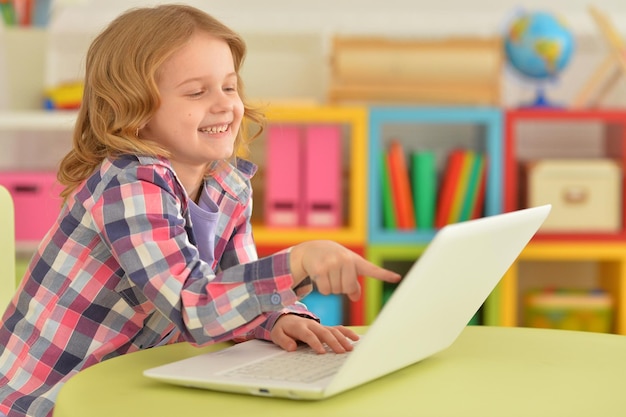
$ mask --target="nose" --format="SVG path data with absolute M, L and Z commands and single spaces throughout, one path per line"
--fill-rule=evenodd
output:
M 234 97 L 228 94 L 223 91 L 218 91 L 211 96 L 210 103 L 210 107 L 211 111 L 217 113 L 229 111 L 233 110 L 234 104 Z

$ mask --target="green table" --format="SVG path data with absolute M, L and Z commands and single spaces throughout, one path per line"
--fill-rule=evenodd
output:
M 148 379 L 142 375 L 142 370 L 211 350 L 223 348 L 227 343 L 199 349 L 183 344 L 159 347 L 109 360 L 85 370 L 70 379 L 60 392 L 53 417 L 196 416 L 232 416 L 355 417 L 380 416 L 476 417 L 607 416 L 626 415 L 626 336 L 566 331 L 519 328 L 468 326 L 450 348 L 424 361 L 324 401 L 298 401 L 222 393 L 175 386 Z M 412 336 L 407 328 L 407 343 L 419 343 Z

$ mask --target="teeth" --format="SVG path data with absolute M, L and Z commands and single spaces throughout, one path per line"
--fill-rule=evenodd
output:
M 208 128 L 200 129 L 201 132 L 210 133 L 210 134 L 221 133 L 226 132 L 224 131 L 228 130 L 229 125 L 224 125 L 220 126 L 213 126 Z

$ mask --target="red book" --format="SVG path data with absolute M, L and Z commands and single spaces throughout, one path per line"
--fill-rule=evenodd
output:
M 461 177 L 465 151 L 461 149 L 454 149 L 449 154 L 439 193 L 437 205 L 437 210 L 435 222 L 435 227 L 440 228 L 449 223 L 449 221 L 455 194 L 457 188 Z
M 416 228 L 414 213 L 414 206 L 405 153 L 402 144 L 396 140 L 392 140 L 389 146 L 388 158 L 388 162 L 392 193 L 396 217 L 396 227 L 400 230 L 410 230 Z

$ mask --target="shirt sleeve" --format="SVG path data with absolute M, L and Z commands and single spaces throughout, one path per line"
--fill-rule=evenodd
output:
M 166 167 L 142 166 L 136 170 L 125 171 L 107 184 L 101 196 L 92 207 L 93 222 L 124 272 L 124 276 L 153 307 L 175 324 L 186 341 L 200 345 L 226 340 L 248 333 L 267 320 L 269 313 L 281 311 L 295 304 L 298 296 L 291 288 L 293 282 L 289 266 L 289 254 L 285 253 L 247 263 L 235 265 L 215 274 L 208 264 L 200 260 L 197 250 L 189 241 L 180 198 L 173 192 Z
M 220 268 L 224 270 L 236 265 L 253 261 L 258 258 L 250 221 L 252 210 L 252 201 L 250 201 L 246 208 L 237 221 L 234 234 L 227 243 L 225 251 L 220 262 Z M 285 314 L 295 314 L 318 321 L 320 320 L 316 315 L 309 311 L 305 304 L 298 301 L 281 310 L 270 313 L 266 320 L 250 331 L 235 338 L 237 342 L 253 339 L 259 339 L 271 341 L 271 331 L 278 318 Z M 310 293 L 313 287 L 310 279 L 306 279 L 294 289 L 299 300 L 303 298 Z M 290 253 L 290 247 L 271 256 L 283 256 Z

